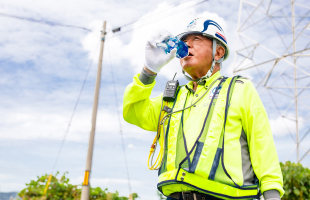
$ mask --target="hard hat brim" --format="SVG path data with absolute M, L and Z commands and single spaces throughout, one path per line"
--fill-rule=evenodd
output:
M 202 35 L 210 39 L 214 38 L 213 37 L 213 36 L 199 32 L 200 31 L 193 31 L 189 32 L 184 32 L 176 36 L 177 38 L 183 41 L 187 36 L 193 34 Z

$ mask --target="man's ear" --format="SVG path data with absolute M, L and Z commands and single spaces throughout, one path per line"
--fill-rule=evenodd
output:
M 216 50 L 214 58 L 217 62 L 221 57 L 223 57 L 225 53 L 225 49 L 221 46 L 220 46 L 216 48 Z

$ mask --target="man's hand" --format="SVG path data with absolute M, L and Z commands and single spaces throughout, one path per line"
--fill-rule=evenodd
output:
M 163 48 L 158 48 L 156 44 L 161 42 L 166 39 L 172 37 L 171 33 L 165 30 L 160 30 L 148 40 L 146 45 L 145 52 L 145 67 L 149 70 L 155 73 L 159 73 L 160 69 L 174 58 L 177 50 L 173 49 L 170 53 L 166 54 Z

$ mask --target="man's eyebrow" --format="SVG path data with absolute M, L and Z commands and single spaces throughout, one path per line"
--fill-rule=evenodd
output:
M 195 37 L 204 38 L 204 36 L 200 34 L 196 34 L 194 35 Z

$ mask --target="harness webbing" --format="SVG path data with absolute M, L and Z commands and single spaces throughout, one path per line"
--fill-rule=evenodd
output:
M 216 88 L 215 92 L 213 96 L 209 105 L 209 106 L 206 117 L 205 117 L 203 126 L 200 133 L 195 142 L 190 152 L 188 152 L 187 147 L 186 139 L 185 137 L 183 125 L 184 123 L 183 116 L 184 110 L 181 117 L 181 126 L 183 136 L 184 144 L 187 156 L 180 162 L 179 167 L 187 160 L 188 160 L 190 166 L 190 156 L 195 148 L 198 144 L 198 142 L 204 131 L 206 124 L 208 118 L 212 116 L 210 116 L 210 111 L 213 104 L 214 99 L 221 85 L 225 82 L 227 78 L 223 78 L 220 82 Z
M 225 136 L 225 130 L 228 113 L 228 110 L 230 102 L 232 95 L 233 89 L 236 81 L 240 76 L 234 76 L 232 79 L 228 88 L 226 101 L 225 112 L 224 123 L 223 132 L 222 149 L 221 163 L 224 171 L 228 178 L 230 178 L 232 180 L 236 187 L 242 190 L 251 190 L 251 188 L 243 187 L 239 185 L 233 180 L 228 172 L 225 167 L 224 160 L 224 150 L 225 144 L 224 146 Z

